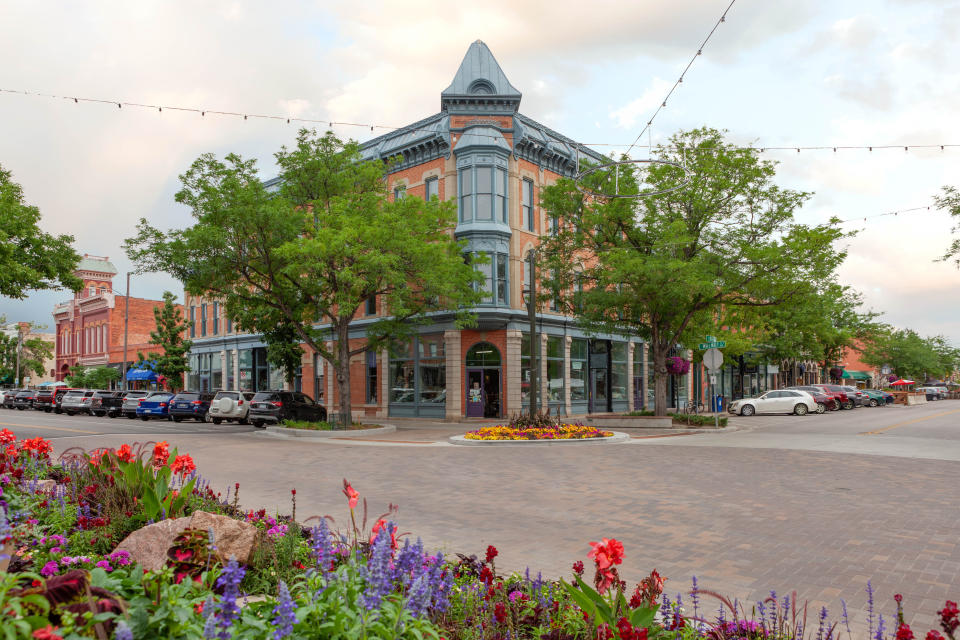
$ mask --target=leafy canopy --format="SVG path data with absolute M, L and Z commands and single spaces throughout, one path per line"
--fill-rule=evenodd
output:
M 41 230 L 39 226 L 40 213 L 37 207 L 25 203 L 22 187 L 11 179 L 12 173 L 0 167 L 0 296 L 21 299 L 25 298 L 30 290 L 54 289 L 62 287 L 75 291 L 82 287 L 82 281 L 73 274 L 80 257 L 72 247 L 73 237 L 68 235 L 52 235 Z
M 146 356 L 138 352 L 138 360 L 132 368 L 143 368 L 149 360 L 152 364 L 152 368 L 158 375 L 166 378 L 166 385 L 172 391 L 177 391 L 183 388 L 183 374 L 190 370 L 188 356 L 193 342 L 184 338 L 185 332 L 190 328 L 190 322 L 184 319 L 180 309 L 175 302 L 177 296 L 166 290 L 163 295 L 164 304 L 154 308 L 155 330 L 150 333 L 151 342 L 161 348 L 162 352 L 149 352 Z

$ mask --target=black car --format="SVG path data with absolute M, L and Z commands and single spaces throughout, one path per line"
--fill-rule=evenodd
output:
M 36 397 L 33 405 L 33 409 L 39 411 L 52 412 L 53 404 L 55 397 L 55 391 L 51 389 L 45 389 L 36 391 Z
M 13 409 L 14 407 L 14 401 L 17 394 L 23 390 L 17 389 L 4 390 L 0 396 L 0 403 L 4 408 Z
M 122 392 L 102 390 L 98 390 L 94 394 L 90 401 L 90 413 L 95 416 L 102 417 L 106 416 L 111 410 L 112 400 L 116 399 Z
M 249 421 L 256 427 L 263 427 L 265 423 L 280 423 L 286 420 L 327 421 L 327 410 L 323 406 L 316 403 L 308 396 L 300 392 L 286 391 L 262 391 L 255 395 L 250 406 L 248 417 Z
M 179 422 L 184 419 L 192 419 L 201 422 L 205 422 L 206 416 L 209 410 L 210 404 L 215 394 L 208 392 L 202 392 L 184 391 L 175 395 L 170 402 L 169 409 L 169 416 L 175 422 Z
M 36 391 L 30 390 L 24 390 L 17 394 L 14 400 L 14 407 L 19 410 L 31 409 L 33 406 L 36 399 Z

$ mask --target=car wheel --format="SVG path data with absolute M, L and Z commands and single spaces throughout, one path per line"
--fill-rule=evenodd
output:
M 136 415 L 134 414 L 126 414 L 126 417 L 131 420 L 136 419 Z
M 252 423 L 254 427 L 259 428 L 263 428 L 264 426 L 264 421 L 254 420 Z
M 754 415 L 755 411 L 754 407 L 751 405 L 745 405 L 741 410 L 741 415 L 748 417 Z
M 220 425 L 222 421 L 222 419 L 218 418 L 212 418 L 212 420 L 211 420 L 214 425 Z
M 24 410 L 24 407 L 20 406 L 16 406 L 17 410 L 22 410 L 20 411 Z
M 869 406 L 871 407 L 875 407 L 878 406 L 878 401 L 875 399 L 871 399 L 869 402 Z
M 46 408 L 45 407 L 44 412 L 49 413 L 53 412 L 52 411 L 52 409 L 48 408 Z
M 71 417 L 75 415 L 75 412 L 68 411 L 67 410 L 66 415 L 71 416 Z
M 178 416 L 172 416 L 171 418 L 174 422 L 178 423 L 181 422 L 182 418 Z
M 93 412 L 93 415 L 99 417 L 103 417 L 106 415 L 105 412 L 101 412 L 100 411 L 96 412 Z
M 818 414 L 824 414 L 826 410 L 825 404 L 821 403 L 817 403 L 817 407 L 816 412 Z
M 141 416 L 141 420 L 143 421 L 147 421 L 150 419 L 146 416 Z
M 805 415 L 809 412 L 809 408 L 803 403 L 799 403 L 795 405 L 793 413 L 796 415 L 801 416 Z
M 240 418 L 237 422 L 238 424 L 243 425 L 249 424 L 249 422 L 247 418 L 245 416 L 244 418 Z

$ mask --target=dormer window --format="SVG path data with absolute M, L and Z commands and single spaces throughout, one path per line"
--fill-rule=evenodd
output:
M 473 81 L 469 87 L 468 92 L 473 95 L 491 95 L 495 93 L 495 89 L 492 83 L 484 79 L 478 79 Z

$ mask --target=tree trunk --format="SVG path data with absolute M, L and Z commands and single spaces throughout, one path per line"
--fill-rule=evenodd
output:
M 336 350 L 337 358 L 334 365 L 340 401 L 339 410 L 343 424 L 348 425 L 352 422 L 352 414 L 350 372 L 349 324 L 343 323 L 336 328 L 337 340 Z
M 666 367 L 666 358 L 669 348 L 661 345 L 654 342 L 651 346 L 654 375 L 655 395 L 654 399 L 655 403 L 655 416 L 667 416 L 667 387 L 668 375 Z

